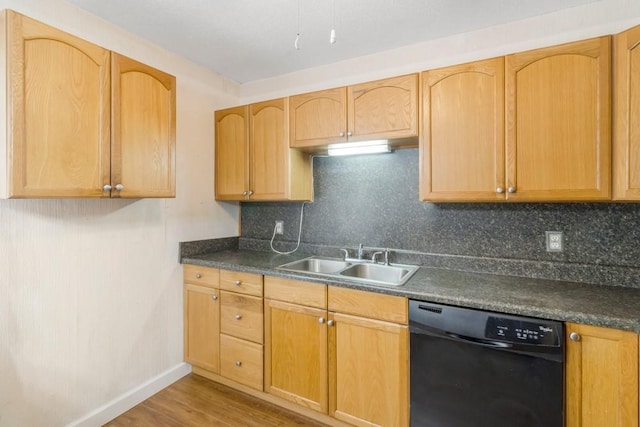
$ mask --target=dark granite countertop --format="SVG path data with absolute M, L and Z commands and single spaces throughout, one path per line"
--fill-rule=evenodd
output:
M 528 278 L 442 269 L 423 266 L 405 285 L 398 287 L 375 286 L 354 281 L 323 277 L 311 274 L 290 272 L 275 269 L 279 265 L 302 258 L 307 255 L 281 255 L 273 253 L 243 250 L 225 250 L 202 255 L 183 256 L 182 263 L 282 277 L 401 296 L 421 300 L 507 313 L 623 329 L 640 333 L 640 289 L 614 286 L 603 286 L 581 283 Z

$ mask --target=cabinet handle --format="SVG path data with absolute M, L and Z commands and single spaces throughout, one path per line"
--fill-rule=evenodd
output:
M 325 323 L 325 319 L 324 317 L 320 317 L 318 320 L 318 321 L 320 324 L 324 324 Z
M 497 187 L 496 192 L 500 194 L 504 192 L 504 188 L 502 187 Z
M 327 323 L 328 326 L 332 326 L 334 325 L 334 321 L 332 320 L 328 320 Z
M 119 191 L 123 190 L 124 188 L 125 187 L 121 184 L 116 184 L 115 187 L 116 190 Z
M 516 192 L 516 188 L 512 186 L 510 187 L 508 187 L 508 192 L 510 193 L 514 193 Z
M 216 301 L 218 298 L 218 296 L 216 295 L 211 295 L 212 300 Z
M 348 137 L 352 136 L 352 132 L 350 131 L 348 131 L 347 134 Z
M 103 187 L 103 191 L 110 191 L 112 188 L 112 186 L 108 184 L 105 184 Z
M 200 273 L 197 273 L 195 277 L 199 279 L 202 277 Z
M 237 320 L 241 320 L 242 318 L 243 317 L 239 314 L 237 314 L 236 316 L 235 314 L 235 319 Z
M 240 286 L 242 284 L 241 280 L 236 280 L 235 283 L 236 286 Z
M 576 341 L 576 342 L 581 340 L 581 335 L 575 332 L 571 332 L 573 333 L 570 333 L 569 337 L 572 341 Z
M 248 193 L 249 196 L 253 195 L 255 193 L 251 190 L 249 190 Z
M 345 133 L 344 132 L 340 132 L 339 135 L 339 137 L 344 137 Z
M 244 190 L 246 191 L 243 191 L 242 195 L 245 196 L 249 195 L 248 194 L 248 191 Z
M 240 360 L 237 360 L 235 363 L 236 366 L 239 367 L 243 364 L 242 363 Z

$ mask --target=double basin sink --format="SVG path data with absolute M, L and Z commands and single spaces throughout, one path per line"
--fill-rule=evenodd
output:
M 277 269 L 314 274 L 327 277 L 333 277 L 352 280 L 376 285 L 389 286 L 402 286 L 419 268 L 418 266 L 398 264 L 379 264 L 366 261 L 347 261 L 339 259 L 313 256 L 278 266 Z

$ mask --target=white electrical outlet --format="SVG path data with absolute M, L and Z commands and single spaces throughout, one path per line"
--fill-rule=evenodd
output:
M 546 231 L 546 248 L 547 252 L 562 252 L 564 248 L 563 235 L 562 231 Z
M 283 235 L 284 231 L 284 227 L 283 222 L 282 220 L 276 220 L 275 223 L 275 234 L 282 235 Z

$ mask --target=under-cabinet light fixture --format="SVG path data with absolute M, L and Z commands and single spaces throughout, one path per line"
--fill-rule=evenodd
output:
M 374 140 L 370 141 L 365 141 L 349 143 L 344 143 L 330 144 L 328 147 L 328 156 L 339 156 L 361 154 L 383 153 L 387 153 L 391 152 L 390 148 L 388 144 L 388 140 Z

